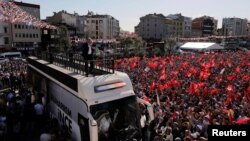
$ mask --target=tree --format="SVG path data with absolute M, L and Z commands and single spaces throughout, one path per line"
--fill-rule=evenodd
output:
M 172 38 L 168 38 L 164 40 L 164 41 L 165 55 L 167 51 L 170 55 L 171 53 L 171 52 L 176 44 L 176 40 Z
M 127 38 L 121 39 L 121 44 L 125 46 L 126 47 L 127 47 L 133 44 L 133 41 L 131 37 L 129 37 Z
M 159 48 L 155 47 L 155 49 L 154 47 L 152 51 L 153 55 L 160 56 L 161 54 L 161 50 Z
M 135 37 L 134 40 L 134 44 L 137 49 L 139 49 L 143 46 L 144 42 L 142 38 L 140 37 Z
M 59 51 L 62 52 L 66 52 L 71 45 L 69 34 L 67 27 L 63 25 L 62 24 L 59 28 Z

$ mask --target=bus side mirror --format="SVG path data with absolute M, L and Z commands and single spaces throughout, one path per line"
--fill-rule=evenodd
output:
M 92 126 L 97 126 L 97 122 L 94 120 L 90 120 L 91 127 Z
M 89 126 L 90 138 L 91 141 L 98 141 L 98 126 L 96 121 L 90 113 L 88 113 L 89 122 Z

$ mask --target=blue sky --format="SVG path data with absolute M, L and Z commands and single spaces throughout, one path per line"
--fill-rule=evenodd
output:
M 87 13 L 89 10 L 99 14 L 107 14 L 111 15 L 120 21 L 120 26 L 123 30 L 134 31 L 134 27 L 139 23 L 139 18 L 147 14 L 152 13 L 161 13 L 165 15 L 178 13 L 182 13 L 182 15 L 194 18 L 196 17 L 205 15 L 214 17 L 219 20 L 219 27 L 221 26 L 222 18 L 225 17 L 233 17 L 246 18 L 250 19 L 250 0 L 21 0 L 24 2 L 39 4 L 41 7 L 41 18 L 45 18 L 47 16 L 52 16 L 53 12 L 57 12 L 61 10 L 65 10 L 68 12 L 73 13 L 74 11 L 82 15 Z

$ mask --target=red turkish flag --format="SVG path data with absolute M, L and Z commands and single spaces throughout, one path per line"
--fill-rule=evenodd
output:
M 179 74 L 178 73 L 177 69 L 176 71 L 175 69 L 172 73 L 175 75 Z
M 164 84 L 164 89 L 166 89 L 170 88 L 169 84 L 167 83 Z
M 150 102 L 150 98 L 149 98 L 145 95 L 144 94 L 143 98 L 146 102 Z
M 152 93 L 155 88 L 156 87 L 155 82 L 152 82 L 150 86 L 149 92 Z
M 174 111 L 171 116 L 172 119 L 176 119 L 177 115 L 176 111 L 175 113 Z
M 223 80 L 221 75 L 217 76 L 215 79 L 217 82 L 218 83 L 222 82 Z
M 238 65 L 235 69 L 236 72 L 239 73 L 241 72 L 241 69 Z
M 208 95 L 208 87 L 206 86 L 203 90 L 203 94 L 206 98 Z
M 230 92 L 233 91 L 233 86 L 232 85 L 228 85 L 226 89 L 226 90 Z
M 136 64 L 138 63 L 135 62 L 131 63 L 130 67 L 133 69 L 134 68 L 138 65 Z
M 215 95 L 219 93 L 220 89 L 216 88 L 215 88 L 211 90 L 210 93 L 211 95 Z
M 208 79 L 211 74 L 212 73 L 210 73 L 206 71 L 202 71 L 200 74 L 200 79 Z
M 147 65 L 151 70 L 155 70 L 158 64 L 159 63 L 151 61 L 147 63 Z
M 197 68 L 191 67 L 189 71 L 191 72 L 189 73 L 196 74 L 198 72 Z
M 192 82 L 191 81 L 189 88 L 189 93 L 193 95 L 196 95 L 197 96 L 199 92 L 199 85 Z
M 167 76 L 166 74 L 162 74 L 159 79 L 160 80 L 165 80 Z
M 248 117 L 244 118 L 242 118 L 235 121 L 235 124 L 240 124 L 238 125 L 247 124 L 250 120 L 250 118 Z
M 163 88 L 164 90 L 164 85 L 160 85 L 162 84 L 158 85 L 158 92 L 162 92 Z
M 236 79 L 236 75 L 235 74 L 231 74 L 227 76 L 227 80 L 230 81 L 234 81 Z
M 192 75 L 193 74 L 189 72 L 185 74 L 187 75 L 186 76 L 190 78 Z

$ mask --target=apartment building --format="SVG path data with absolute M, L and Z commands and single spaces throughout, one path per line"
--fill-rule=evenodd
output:
M 162 14 L 158 14 L 154 13 L 156 14 L 149 14 L 145 16 L 140 18 L 140 22 L 135 28 L 135 32 L 144 39 L 151 39 L 160 40 L 171 37 L 189 37 L 191 34 L 191 20 L 192 22 L 191 18 L 183 16 L 180 14 L 171 14 L 166 17 Z
M 234 17 L 235 18 L 223 18 L 222 25 L 223 35 L 228 36 L 240 36 L 247 35 L 248 33 L 248 21 L 247 19 L 243 19 Z
M 15 24 L 11 24 L 12 40 L 12 46 L 18 50 L 34 50 L 41 42 L 41 35 L 40 28 L 22 23 L 13 23 Z M 15 0 L 14 4 L 15 4 L 28 13 L 40 20 L 40 5 L 32 4 L 29 3 L 17 2 Z
M 0 22 L 0 51 L 9 50 L 11 50 L 12 44 L 11 28 L 11 25 L 7 23 L 3 22 Z
M 203 37 L 208 36 L 215 35 L 217 31 L 217 25 L 218 21 L 212 17 L 207 16 L 204 16 L 200 17 L 193 19 L 192 24 L 192 36 L 197 37 L 201 37 L 201 36 Z
M 180 14 L 171 14 L 166 17 L 169 18 L 173 20 L 174 24 L 174 36 L 177 37 L 189 37 L 191 34 L 192 27 L 191 29 L 192 23 L 192 19 L 190 17 L 186 17 L 179 13 Z
M 116 39 L 119 35 L 120 28 L 119 25 L 119 21 L 113 17 L 109 15 L 104 15 L 94 14 L 94 13 L 89 11 L 86 16 L 86 36 L 95 39 L 101 39 L 105 40 Z
M 167 31 L 171 28 L 169 27 L 168 29 L 166 25 L 171 22 L 169 21 L 167 21 L 165 16 L 163 14 L 159 14 L 153 13 L 155 14 L 149 14 L 140 18 L 140 23 L 135 27 L 135 31 L 137 35 L 141 36 L 143 39 L 148 40 L 163 40 L 161 39 L 165 38 Z M 172 25 L 172 22 L 171 23 Z

